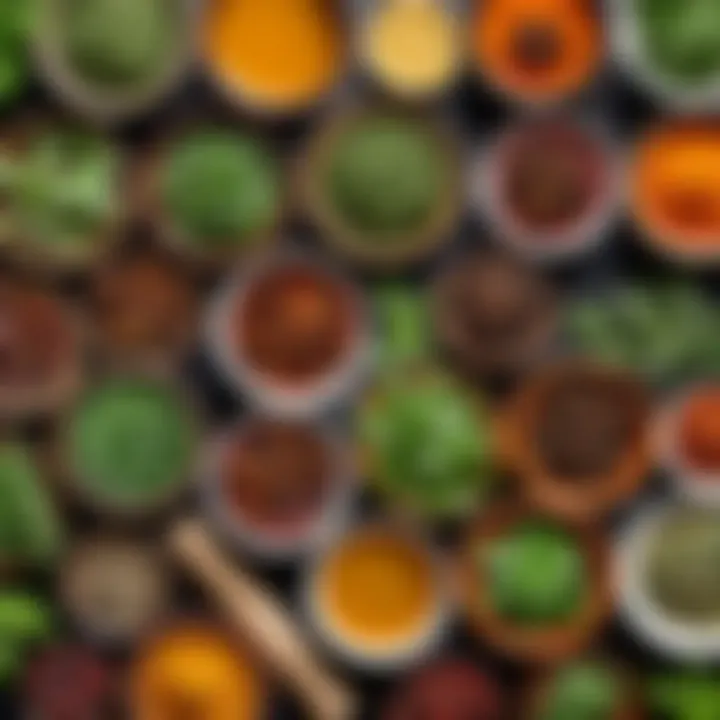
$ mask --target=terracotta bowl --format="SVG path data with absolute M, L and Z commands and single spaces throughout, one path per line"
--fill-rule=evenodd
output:
M 467 621 L 474 632 L 494 648 L 511 659 L 537 665 L 554 664 L 571 657 L 585 649 L 602 629 L 612 612 L 612 594 L 609 580 L 610 558 L 604 535 L 596 529 L 587 530 L 567 525 L 566 529 L 574 535 L 584 552 L 588 563 L 590 584 L 586 600 L 574 616 L 558 624 L 544 627 L 523 627 L 503 618 L 494 610 L 488 591 L 488 579 L 478 571 L 475 555 L 478 545 L 492 541 L 521 522 L 538 516 L 536 512 L 520 505 L 506 504 L 490 510 L 487 515 L 477 519 L 470 527 L 460 559 L 459 576 L 459 589 Z
M 554 365 L 530 378 L 499 414 L 496 427 L 496 441 L 500 462 L 518 479 L 522 493 L 531 505 L 558 518 L 577 523 L 592 523 L 605 516 L 619 504 L 635 495 L 648 476 L 652 461 L 650 434 L 651 403 L 647 390 L 640 382 L 624 373 L 588 362 L 578 361 Z M 632 403 L 634 435 L 609 472 L 586 478 L 558 477 L 546 464 L 537 446 L 536 433 L 545 409 L 546 398 L 568 378 L 585 377 L 615 384 L 622 388 Z

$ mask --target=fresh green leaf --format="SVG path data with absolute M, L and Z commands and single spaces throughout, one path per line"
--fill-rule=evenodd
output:
M 0 594 L 0 639 L 11 639 L 15 641 L 28 641 L 37 642 L 46 638 L 51 634 L 53 627 L 53 618 L 49 607 L 35 596 L 24 592 L 16 591 L 5 591 Z

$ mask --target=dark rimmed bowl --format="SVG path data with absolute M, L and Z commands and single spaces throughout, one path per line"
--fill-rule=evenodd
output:
M 443 126 L 408 110 L 389 106 L 377 106 L 350 110 L 330 119 L 309 142 L 301 155 L 295 186 L 299 209 L 317 229 L 321 239 L 328 249 L 369 270 L 391 272 L 417 263 L 433 255 L 445 244 L 450 242 L 459 223 L 463 204 L 461 159 L 460 150 L 453 134 Z M 334 208 L 325 188 L 325 173 L 336 144 L 348 131 L 372 118 L 385 116 L 409 120 L 413 123 L 424 127 L 439 151 L 448 172 L 449 180 L 443 189 L 430 216 L 420 228 L 397 233 L 384 245 L 366 241 L 370 233 L 350 227 Z
M 610 578 L 610 558 L 607 540 L 598 528 L 582 529 L 559 522 L 577 541 L 585 554 L 589 571 L 588 593 L 582 605 L 574 616 L 555 624 L 524 627 L 502 617 L 493 607 L 488 592 L 488 579 L 478 566 L 476 559 L 478 547 L 493 541 L 525 520 L 544 516 L 522 505 L 507 503 L 490 510 L 471 524 L 461 553 L 459 567 L 459 589 L 467 621 L 474 633 L 504 655 L 514 660 L 533 665 L 551 665 L 572 657 L 586 648 L 601 631 L 612 614 L 613 596 Z

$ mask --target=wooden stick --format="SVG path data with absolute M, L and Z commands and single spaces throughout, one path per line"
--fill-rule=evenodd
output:
M 229 561 L 222 553 L 206 529 L 196 520 L 185 520 L 175 526 L 168 537 L 169 549 L 185 568 L 197 577 L 206 590 L 211 594 L 234 629 L 256 649 L 271 670 L 277 672 L 280 677 L 295 693 L 315 720 L 353 720 L 357 714 L 357 701 L 348 688 L 323 666 L 279 600 L 246 571 Z

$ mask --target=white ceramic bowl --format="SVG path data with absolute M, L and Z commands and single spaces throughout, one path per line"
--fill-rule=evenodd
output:
M 569 121 L 553 114 L 537 116 L 522 120 L 509 126 L 480 150 L 471 164 L 467 185 L 470 193 L 470 202 L 490 224 L 495 238 L 530 261 L 553 264 L 574 260 L 590 253 L 609 237 L 613 225 L 619 218 L 625 183 L 624 165 L 618 146 L 604 127 L 578 119 Z M 538 124 L 550 123 L 555 123 L 578 129 L 597 142 L 607 164 L 607 176 L 601 191 L 584 214 L 564 228 L 536 231 L 529 229 L 518 220 L 502 193 L 503 166 L 508 150 L 515 139 Z
M 360 391 L 372 366 L 374 350 L 370 317 L 361 293 L 352 282 L 324 264 L 301 254 L 288 252 L 265 257 L 234 275 L 219 291 L 211 303 L 206 325 L 206 339 L 211 361 L 237 394 L 246 397 L 255 409 L 278 417 L 299 419 L 323 415 L 335 409 Z M 251 366 L 233 346 L 229 333 L 235 308 L 243 301 L 253 283 L 278 268 L 291 265 L 305 266 L 330 275 L 345 285 L 354 305 L 358 325 L 356 335 L 334 368 L 320 377 L 300 387 L 282 388 Z
M 644 590 L 642 569 L 650 544 L 662 529 L 663 523 L 677 507 L 674 503 L 656 502 L 643 510 L 621 534 L 616 550 L 613 580 L 619 614 L 643 643 L 665 656 L 679 661 L 700 663 L 720 659 L 720 622 L 714 625 L 703 624 L 695 627 L 686 623 L 678 622 L 667 616 Z
M 606 4 L 609 12 L 608 23 L 612 54 L 626 75 L 638 86 L 648 92 L 668 110 L 688 112 L 714 111 L 720 109 L 720 72 L 711 80 L 695 87 L 690 86 L 682 80 L 672 78 L 657 70 L 650 61 L 644 49 L 635 8 L 635 0 L 610 0 Z
M 684 411 L 690 399 L 697 393 L 707 389 L 718 389 L 720 386 L 706 383 L 691 386 L 671 399 L 659 410 L 653 429 L 653 444 L 656 458 L 660 466 L 668 475 L 683 498 L 698 505 L 720 507 L 720 469 L 715 472 L 706 472 L 693 467 L 684 456 L 679 443 L 680 422 Z
M 388 674 L 419 664 L 437 650 L 452 619 L 451 583 L 442 557 L 422 538 L 412 532 L 394 530 L 390 526 L 389 531 L 394 532 L 414 543 L 427 555 L 435 576 L 434 586 L 436 590 L 435 607 L 423 625 L 414 636 L 398 644 L 392 643 L 361 646 L 348 638 L 342 630 L 335 626 L 330 615 L 322 605 L 317 587 L 323 567 L 330 553 L 338 548 L 342 541 L 312 558 L 301 587 L 302 594 L 301 603 L 310 625 L 326 647 L 345 662 L 363 672 L 378 675 Z M 364 528 L 379 527 L 384 530 L 385 526 L 370 526 Z
M 287 562 L 319 550 L 340 534 L 349 522 L 357 487 L 357 479 L 351 450 L 347 442 L 333 429 L 319 425 L 315 426 L 330 455 L 330 478 L 328 493 L 315 518 L 310 519 L 294 532 L 282 535 L 249 522 L 242 514 L 239 507 L 230 508 L 223 492 L 220 465 L 229 440 L 240 433 L 254 420 L 252 416 L 237 425 L 221 432 L 207 443 L 201 461 L 200 474 L 200 491 L 203 508 L 212 525 L 236 547 L 262 560 L 270 562 Z

